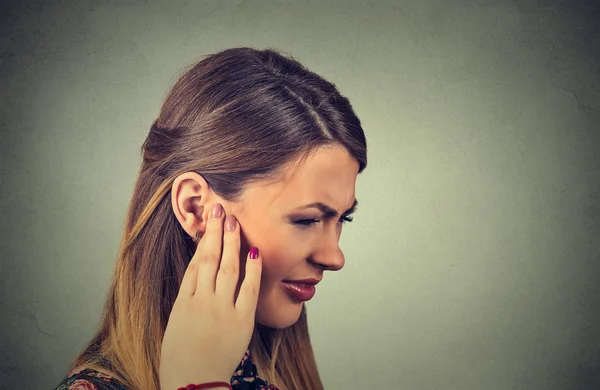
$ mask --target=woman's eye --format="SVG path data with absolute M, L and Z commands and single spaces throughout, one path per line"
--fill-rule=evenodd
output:
M 319 220 L 315 219 L 306 219 L 308 220 L 303 220 L 295 221 L 294 223 L 301 226 L 310 226 L 314 224 L 319 222 Z
M 352 222 L 353 221 L 353 217 L 351 216 L 344 216 L 346 217 L 342 217 L 341 220 L 342 223 L 348 222 Z
M 321 221 L 318 219 L 307 219 L 305 220 L 300 220 L 293 222 L 296 224 L 301 226 L 302 227 L 308 227 Z M 339 222 L 343 224 L 344 223 L 353 221 L 353 217 L 351 216 L 345 216 L 340 219 Z

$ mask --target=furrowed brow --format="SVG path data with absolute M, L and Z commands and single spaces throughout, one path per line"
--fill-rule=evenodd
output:
M 316 208 L 323 212 L 324 216 L 330 218 L 336 217 L 340 214 L 332 207 L 321 202 L 315 202 L 299 207 L 298 209 Z M 355 212 L 358 202 L 355 198 L 353 205 L 347 210 L 341 215 L 346 216 Z

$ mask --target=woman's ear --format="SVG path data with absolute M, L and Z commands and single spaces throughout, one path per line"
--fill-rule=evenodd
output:
M 210 202 L 214 196 L 205 179 L 197 173 L 193 172 L 187 172 L 180 175 L 174 180 L 171 191 L 171 199 L 173 211 L 178 221 L 184 230 L 189 236 L 194 237 L 199 230 L 202 236 L 206 230 L 206 224 L 209 214 Z

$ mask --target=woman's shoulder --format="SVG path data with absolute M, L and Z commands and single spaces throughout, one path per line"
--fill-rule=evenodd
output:
M 58 386 L 55 390 L 128 390 L 124 386 L 111 376 L 92 369 L 85 368 L 83 369 L 76 369 L 70 372 L 67 377 Z

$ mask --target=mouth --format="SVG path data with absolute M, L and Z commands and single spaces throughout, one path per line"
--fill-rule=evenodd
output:
M 308 279 L 296 280 L 283 280 L 284 283 L 290 283 L 298 285 L 309 286 L 313 286 L 317 284 L 321 281 L 320 279 L 312 278 L 306 278 Z
M 284 289 L 288 292 L 291 297 L 295 298 L 300 301 L 306 301 L 310 300 L 314 296 L 316 292 L 315 283 L 306 283 L 290 282 L 282 281 Z

